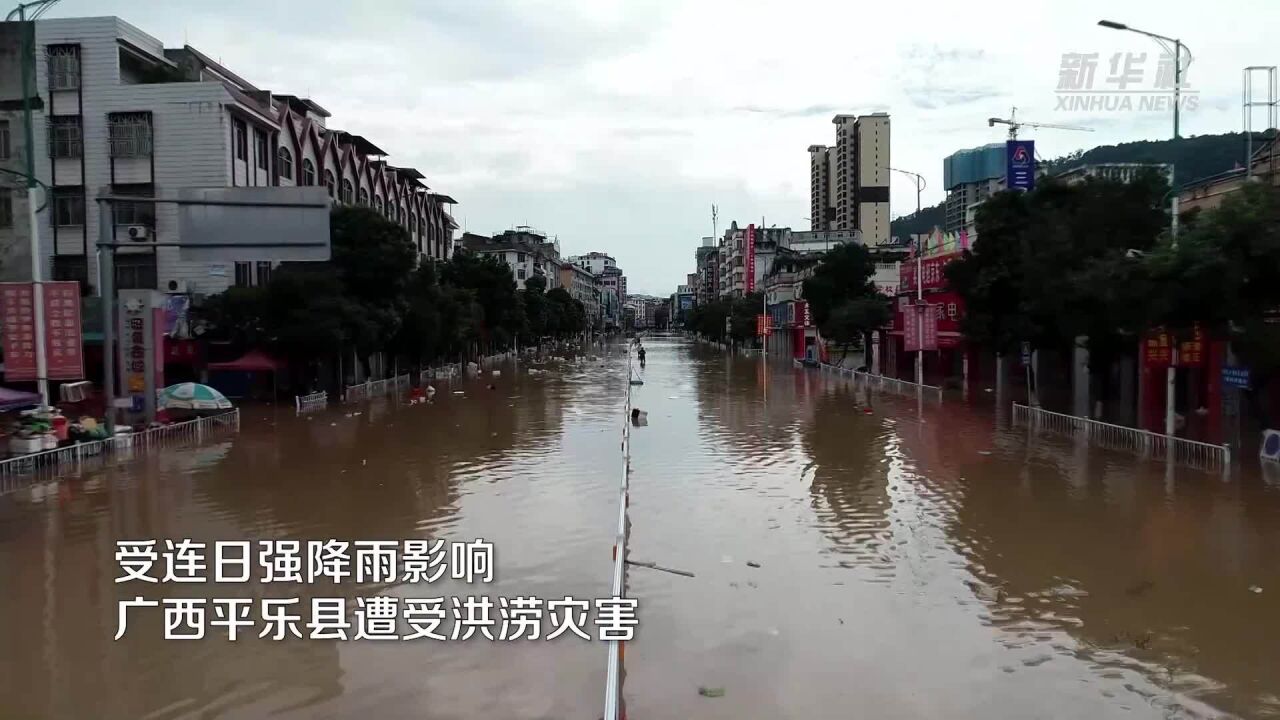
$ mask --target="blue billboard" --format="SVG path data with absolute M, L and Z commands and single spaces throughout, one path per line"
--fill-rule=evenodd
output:
M 1034 188 L 1035 174 L 1034 140 L 1008 140 L 1006 146 L 1007 167 L 1006 172 L 1006 187 L 1011 190 L 1024 190 L 1029 191 Z

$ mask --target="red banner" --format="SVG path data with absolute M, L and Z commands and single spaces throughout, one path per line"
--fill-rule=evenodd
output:
M 952 252 L 924 258 L 920 261 L 920 271 L 924 279 L 922 289 L 927 290 L 944 287 L 946 282 L 943 270 L 947 264 L 961 257 L 962 253 Z M 916 260 L 906 260 L 901 263 L 899 269 L 900 275 L 899 292 L 914 292 L 916 288 Z
M 1193 329 L 1191 338 L 1179 344 L 1178 357 L 1178 365 L 1182 367 L 1201 367 L 1204 363 L 1203 355 L 1205 348 L 1205 340 L 1203 330 L 1197 325 Z
M 802 327 L 810 327 L 812 324 L 811 313 L 807 301 L 801 300 L 795 302 L 796 308 L 796 324 Z
M 938 350 L 938 323 L 937 306 L 926 304 L 921 311 L 921 305 L 907 305 L 903 311 L 904 349 L 906 352 Z
M 34 323 L 33 288 L 31 283 L 19 283 L 7 282 L 0 284 L 0 308 L 3 314 L 3 347 L 5 367 L 5 377 L 7 381 L 35 381 L 37 372 Z
M 1143 365 L 1147 367 L 1160 368 L 1168 367 L 1172 361 L 1172 345 L 1168 333 L 1158 330 L 1148 334 L 1143 344 Z
M 745 286 L 747 295 L 755 291 L 755 228 L 754 224 L 749 224 L 746 231 L 745 251 L 746 259 L 745 263 L 746 267 L 746 271 Z
M 769 319 L 767 315 L 761 314 L 756 316 L 757 323 L 756 324 L 756 334 L 759 336 L 763 336 L 769 334 Z
M 47 378 L 55 380 L 78 380 L 84 378 L 83 341 L 81 319 L 80 288 L 77 281 L 43 282 L 46 360 Z

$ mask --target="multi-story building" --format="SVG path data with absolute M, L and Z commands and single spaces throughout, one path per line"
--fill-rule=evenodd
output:
M 792 232 L 789 228 L 760 228 L 752 226 L 740 228 L 735 220 L 720 241 L 718 256 L 719 270 L 717 284 L 718 296 L 739 297 L 761 289 L 763 277 L 769 272 L 775 255 L 779 246 L 784 246 Z M 754 251 L 754 276 L 748 281 L 748 267 L 752 265 L 749 256 Z M 754 242 L 747 243 L 749 229 Z
M 958 233 L 963 230 L 972 234 L 973 229 L 968 219 L 971 209 L 1005 187 L 1006 159 L 1006 147 L 1004 143 L 992 143 L 985 146 L 957 151 L 943 160 L 944 189 L 947 193 L 944 209 L 945 215 L 943 231 L 947 233 Z
M 626 277 L 616 263 L 615 259 L 607 254 L 593 251 L 587 254 L 567 257 L 566 261 L 587 269 L 597 276 L 601 278 L 602 289 L 614 292 L 620 305 L 624 305 L 627 297 L 627 282 Z
M 600 278 L 587 269 L 575 263 L 565 261 L 561 264 L 559 272 L 559 286 L 564 289 L 575 299 L 583 303 L 590 331 L 602 328 L 601 306 L 600 300 L 601 290 Z
M 490 237 L 471 233 L 464 234 L 462 241 L 464 247 L 473 254 L 495 256 L 510 267 L 518 289 L 525 290 L 527 281 L 534 276 L 543 276 L 547 290 L 559 285 L 561 264 L 558 251 L 553 241 L 548 241 L 546 235 L 527 227 L 522 226 Z
M 701 305 L 709 304 L 719 297 L 719 249 L 713 238 L 703 238 L 703 244 L 695 251 L 696 271 L 698 278 L 696 282 L 696 302 Z
M 786 238 L 785 247 L 797 253 L 803 254 L 818 252 L 824 252 L 845 243 L 853 243 L 862 244 L 862 236 L 860 231 L 854 230 L 833 230 L 829 231 L 791 231 Z
M 836 129 L 836 145 L 826 150 L 829 155 L 834 149 L 832 179 L 826 186 L 813 182 L 813 168 L 821 164 L 822 151 L 811 150 L 811 208 L 821 208 L 822 217 L 828 217 L 821 195 L 834 191 L 834 195 L 828 204 L 834 208 L 834 223 L 825 228 L 814 224 L 813 229 L 860 230 L 866 244 L 872 246 L 889 244 L 890 204 L 889 196 L 890 152 L 890 119 L 887 113 L 875 113 L 868 115 L 836 115 L 833 119 Z
M 834 229 L 837 212 L 834 202 L 836 173 L 836 153 L 833 148 L 823 145 L 811 145 L 808 149 L 810 155 L 811 181 L 811 214 L 810 218 L 812 231 L 822 231 Z
M 1174 165 L 1166 163 L 1091 163 L 1076 166 L 1054 175 L 1055 179 L 1070 184 L 1082 183 L 1089 178 L 1093 178 L 1126 183 L 1132 182 L 1145 174 L 1153 172 L 1163 176 L 1172 183 Z
M 569 256 L 566 261 L 572 263 L 588 270 L 595 275 L 601 275 L 606 267 L 617 267 L 616 260 L 611 256 L 607 254 L 594 251 L 583 255 Z
M 326 127 L 330 114 L 312 100 L 263 90 L 190 46 L 166 49 L 160 41 L 115 16 L 42 20 L 34 23 L 35 55 L 34 149 L 25 147 L 21 106 L 21 24 L 6 22 L 0 41 L 0 128 L 9 127 L 8 145 L 0 149 L 0 166 L 22 173 L 28 151 L 35 153 L 36 176 L 50 191 L 46 209 L 38 213 L 37 223 L 45 265 L 42 276 L 96 285 L 99 205 L 93 198 L 101 191 L 139 197 L 139 202 L 115 204 L 113 239 L 137 238 L 138 248 L 121 247 L 115 262 L 118 288 L 154 288 L 172 292 L 217 293 L 230 286 L 261 284 L 270 278 L 273 262 L 184 263 L 176 247 L 156 245 L 180 242 L 177 206 L 148 202 L 142 198 L 176 196 L 181 188 L 298 185 L 325 185 L 335 204 L 366 204 L 405 227 L 423 258 L 446 258 L 452 253 L 454 223 L 446 208 L 454 199 L 430 191 L 416 169 L 391 166 L 386 152 L 361 136 Z M 0 241 L 5 279 L 29 278 L 29 229 L 25 193 L 0 193 Z
M 606 266 L 599 276 L 601 283 L 602 292 L 608 293 L 612 294 L 617 301 L 617 306 L 622 307 L 626 305 L 625 283 L 625 277 L 620 269 L 616 266 Z

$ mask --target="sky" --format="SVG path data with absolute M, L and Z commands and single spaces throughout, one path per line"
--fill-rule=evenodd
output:
M 919 0 L 910 3 L 795 0 L 372 0 L 360 3 L 319 0 L 63 0 L 47 17 L 117 15 L 173 48 L 187 42 L 261 88 L 310 97 L 332 113 L 329 126 L 365 136 L 390 153 L 391 163 L 420 169 L 430 186 L 459 200 L 454 216 L 467 231 L 489 234 L 526 224 L 558 238 L 562 255 L 599 251 L 613 255 L 628 277 L 629 292 L 666 296 L 694 269 L 694 250 L 712 231 L 711 205 L 718 205 L 720 232 L 733 220 L 809 230 L 809 144 L 834 144 L 834 113 L 890 112 L 892 165 L 925 176 L 924 206 L 942 200 L 942 160 L 955 150 L 1005 140 L 1006 127 L 988 127 L 987 117 L 1008 117 L 1013 106 L 1022 120 L 1090 127 L 1094 132 L 1023 129 L 1045 159 L 1096 145 L 1173 136 L 1170 108 L 1140 108 L 1137 94 L 1097 96 L 1096 107 L 1062 108 L 1063 66 L 1082 54 L 1098 53 L 1090 90 L 1115 91 L 1128 64 L 1129 89 L 1155 89 L 1161 48 L 1149 38 L 1096 26 L 1103 18 L 1184 40 L 1193 56 L 1185 81 L 1197 107 L 1183 112 L 1183 136 L 1242 130 L 1242 69 L 1280 62 L 1280 51 L 1264 31 L 1280 24 L 1280 1 L 1226 0 L 1209 4 L 1184 0 L 1025 0 L 1016 4 Z M 890 214 L 909 214 L 916 205 L 914 181 L 894 173 Z M 1254 126 L 1267 125 L 1260 109 Z

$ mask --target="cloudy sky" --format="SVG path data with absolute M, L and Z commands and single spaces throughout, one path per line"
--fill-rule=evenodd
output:
M 986 117 L 1006 117 L 1012 105 L 1024 119 L 1092 127 L 1093 133 L 1041 130 L 1032 135 L 1045 158 L 1099 144 L 1171 136 L 1170 112 L 1110 108 L 1072 112 L 1057 107 L 1063 54 L 1099 53 L 1092 89 L 1110 91 L 1131 52 L 1131 88 L 1154 88 L 1160 47 L 1147 38 L 1097 27 L 1102 17 L 1185 40 L 1195 57 L 1186 80 L 1197 92 L 1197 109 L 1184 113 L 1183 135 L 1239 131 L 1242 67 L 1280 63 L 1280 49 L 1263 33 L 1280 23 L 1280 4 L 1272 0 L 1229 0 L 1208 4 L 1183 0 L 1028 0 L 1015 4 L 918 0 L 909 3 L 790 0 L 371 0 L 363 3 L 280 0 L 64 0 L 49 16 L 118 15 L 172 47 L 188 42 L 264 89 L 309 96 L 334 113 L 329 125 L 366 136 L 392 154 L 392 162 L 419 168 L 431 186 L 458 199 L 457 218 L 471 232 L 491 233 L 524 223 L 558 237 L 565 255 L 597 250 L 616 256 L 634 292 L 668 295 L 693 267 L 693 250 L 711 230 L 710 205 L 718 204 L 721 229 L 731 220 L 808 229 L 808 145 L 833 142 L 832 114 L 886 111 L 892 114 L 892 163 L 927 176 L 926 205 L 941 200 L 941 159 L 954 150 L 1004 139 L 1003 128 L 988 128 Z M 914 211 L 915 189 L 906 177 L 894 176 L 892 214 Z

